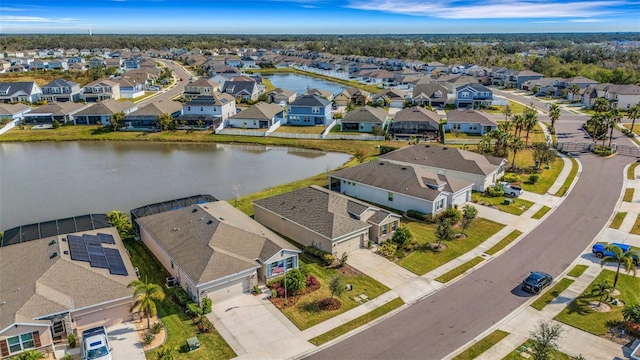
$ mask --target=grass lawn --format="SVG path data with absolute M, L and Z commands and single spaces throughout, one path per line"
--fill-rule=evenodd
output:
M 444 283 L 446 283 L 454 279 L 485 260 L 479 256 L 457 267 L 435 279 L 437 281 Z
M 6 73 L 0 74 L 0 81 L 7 82 L 27 82 L 34 81 L 41 87 L 56 79 L 62 78 L 79 83 L 81 87 L 93 81 L 94 81 L 89 70 L 83 71 L 47 70 L 49 71 L 39 70 L 26 72 Z
M 626 188 L 625 191 L 623 199 L 623 201 L 630 202 L 633 200 L 634 190 L 634 188 Z
M 543 206 L 542 208 L 535 213 L 532 217 L 534 219 L 540 219 L 551 210 L 551 208 L 547 206 Z
M 570 172 L 567 178 L 560 189 L 559 188 L 558 192 L 554 195 L 560 197 L 565 195 L 577 175 L 578 169 L 579 168 L 577 162 L 573 157 L 569 157 L 572 163 L 572 167 Z
M 505 225 L 501 224 L 482 218 L 476 218 L 466 232 L 467 238 L 453 240 L 445 243 L 447 247 L 445 251 L 435 252 L 427 249 L 413 251 L 404 258 L 398 261 L 399 265 L 419 275 L 422 275 L 454 259 L 476 247 L 503 228 Z M 416 221 L 403 221 L 403 225 L 407 226 L 416 240 L 421 245 L 426 245 L 432 243 L 437 242 L 436 231 L 437 225 L 433 224 L 427 224 Z
M 617 229 L 619 229 L 627 214 L 627 212 L 617 212 L 613 220 L 610 225 L 610 228 Z
M 289 133 L 310 134 L 321 134 L 325 130 L 325 126 L 299 126 L 285 125 L 281 125 L 275 132 Z
M 340 309 L 333 311 L 321 311 L 317 305 L 317 301 L 330 297 L 329 283 L 332 278 L 339 274 L 338 270 L 323 267 L 308 256 L 301 254 L 300 260 L 307 264 L 309 269 L 309 274 L 315 276 L 322 286 L 319 289 L 302 297 L 296 305 L 282 310 L 283 314 L 293 322 L 299 329 L 303 330 L 318 324 L 324 321 L 347 311 L 361 304 L 352 299 L 354 296 L 364 293 L 372 300 L 390 289 L 368 276 L 360 274 L 353 276 L 343 276 L 345 284 L 351 284 L 353 290 L 344 292 L 341 296 L 335 296 L 341 301 L 342 305 Z
M 559 282 L 546 292 L 538 298 L 535 302 L 530 305 L 537 310 L 541 310 L 548 304 L 552 301 L 571 285 L 575 280 L 566 278 L 562 278 Z
M 520 351 L 524 348 L 530 347 L 533 341 L 534 340 L 528 340 L 518 348 L 505 357 L 501 360 L 521 360 L 525 358 L 522 355 L 515 351 Z M 568 355 L 557 350 L 551 351 L 551 355 L 550 359 L 557 360 L 572 360 L 572 357 Z
M 321 345 L 342 335 L 350 331 L 370 322 L 387 313 L 405 304 L 401 298 L 397 298 L 361 316 L 339 326 L 323 334 L 309 340 L 313 344 L 317 346 Z
M 569 325 L 596 335 L 603 335 L 609 330 L 609 326 L 616 324 L 622 320 L 622 306 L 612 306 L 612 311 L 608 312 L 597 312 L 592 310 L 588 305 L 590 301 L 598 301 L 599 297 L 591 292 L 594 285 L 604 280 L 612 285 L 615 272 L 608 270 L 603 270 L 600 274 L 580 296 L 569 304 L 555 319 Z M 617 298 L 621 299 L 625 304 L 634 304 L 640 302 L 640 292 L 637 291 L 640 287 L 640 278 L 624 274 L 624 270 L 622 270 L 618 281 L 617 288 L 621 293 Z
M 172 301 L 173 289 L 167 289 L 164 285 L 165 278 L 170 275 L 156 259 L 141 241 L 127 240 L 123 242 L 131 255 L 131 259 L 134 266 L 138 267 L 142 279 L 161 286 L 165 293 L 165 299 L 157 304 L 158 316 L 166 327 L 168 336 L 166 342 L 168 346 L 174 346 L 180 349 L 175 359 L 229 359 L 237 356 L 216 330 L 208 334 L 198 334 L 197 329 L 190 318 Z M 197 336 L 201 344 L 200 350 L 194 353 L 186 353 L 183 348 L 187 338 Z M 155 359 L 158 351 L 150 351 L 147 356 Z
M 478 357 L 483 353 L 495 345 L 507 336 L 509 335 L 509 333 L 501 330 L 496 330 L 485 337 L 452 359 L 453 360 L 470 360 L 474 359 Z
M 482 135 L 474 135 L 461 132 L 446 132 L 445 135 L 445 140 L 466 139 L 482 139 Z
M 522 178 L 521 187 L 526 191 L 538 194 L 546 194 L 549 189 L 555 182 L 560 173 L 564 167 L 564 163 L 563 159 L 558 157 L 550 164 L 550 169 L 545 169 L 542 167 L 538 171 L 539 179 L 535 184 L 531 184 L 527 182 L 528 178 L 528 174 L 523 174 L 519 176 Z
M 627 179 L 632 180 L 636 179 L 635 178 L 635 170 L 638 165 L 640 165 L 640 162 L 636 162 L 632 164 L 631 164 L 627 170 Z
M 485 252 L 486 254 L 493 255 L 503 249 L 521 235 L 522 235 L 522 232 L 518 230 L 515 230 L 505 237 L 499 242 Z
M 519 103 L 509 100 L 509 107 L 511 108 L 512 116 L 515 115 L 522 114 L 527 107 Z M 493 106 L 497 109 L 495 110 L 491 110 L 487 109 L 483 111 L 493 114 L 502 114 L 504 120 L 504 116 L 502 113 L 506 106 Z
M 503 196 L 499 197 L 491 197 L 482 193 L 478 192 L 472 193 L 472 198 L 473 202 L 486 205 L 493 206 L 497 206 L 499 210 L 508 213 L 515 215 L 520 215 L 530 208 L 534 203 L 523 199 L 515 198 L 511 198 Z M 507 205 L 503 204 L 506 197 L 513 200 L 513 204 Z
M 632 229 L 630 233 L 632 233 L 630 234 L 640 235 L 640 216 L 638 216 L 635 221 Z
M 576 278 L 580 276 L 585 272 L 588 267 L 587 265 L 576 265 L 572 270 L 567 273 L 567 276 L 571 276 Z

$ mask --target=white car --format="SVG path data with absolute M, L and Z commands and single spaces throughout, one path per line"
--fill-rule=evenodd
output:
M 82 333 L 82 358 L 86 360 L 112 360 L 111 351 L 108 341 L 107 334 L 105 327 L 101 326 L 85 330 Z
M 511 197 L 517 197 L 523 194 L 523 189 L 517 186 L 512 185 L 507 182 L 500 182 L 504 190 L 504 194 Z

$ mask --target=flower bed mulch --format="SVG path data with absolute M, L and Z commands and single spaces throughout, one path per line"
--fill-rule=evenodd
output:
M 340 308 L 342 304 L 338 299 L 334 298 L 327 298 L 323 299 L 318 302 L 318 306 L 321 310 L 325 311 L 329 311 L 336 310 Z
M 285 300 L 284 292 L 278 292 L 277 289 L 280 286 L 275 286 L 271 288 L 272 295 L 269 300 L 279 309 L 282 309 L 290 307 L 295 306 L 301 298 L 305 295 L 315 291 L 319 289 L 321 285 L 319 281 L 314 277 L 309 275 L 307 278 L 306 290 L 301 293 L 294 294 L 288 293 Z

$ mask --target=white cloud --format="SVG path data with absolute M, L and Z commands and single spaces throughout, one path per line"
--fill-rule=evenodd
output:
M 584 23 L 589 23 L 604 22 L 604 20 L 600 19 L 573 19 L 568 21 L 571 21 L 569 22 Z
M 0 11 L 25 11 L 26 9 L 17 8 L 7 7 L 0 7 Z
M 566 18 L 602 16 L 608 12 L 604 8 L 627 4 L 625 1 L 575 1 L 554 3 L 542 1 L 534 2 L 523 0 L 489 0 L 476 5 L 457 5 L 456 1 L 444 0 L 427 3 L 417 0 L 351 0 L 347 7 L 355 9 L 378 11 L 417 16 L 427 16 L 450 19 L 479 19 L 502 18 Z
M 49 18 L 34 16 L 12 16 L 0 15 L 0 22 L 4 22 L 27 23 L 63 23 L 74 22 L 78 19 L 68 18 Z

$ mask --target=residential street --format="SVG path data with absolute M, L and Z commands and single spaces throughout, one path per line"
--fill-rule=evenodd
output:
M 176 97 L 181 95 L 184 91 L 185 85 L 189 83 L 191 75 L 181 66 L 172 61 L 166 60 L 157 60 L 168 66 L 173 70 L 174 74 L 178 79 L 178 81 L 181 77 L 184 81 L 179 81 L 176 86 L 157 95 L 148 98 L 138 104 L 140 108 L 153 102 L 157 102 L 161 101 L 170 100 Z

